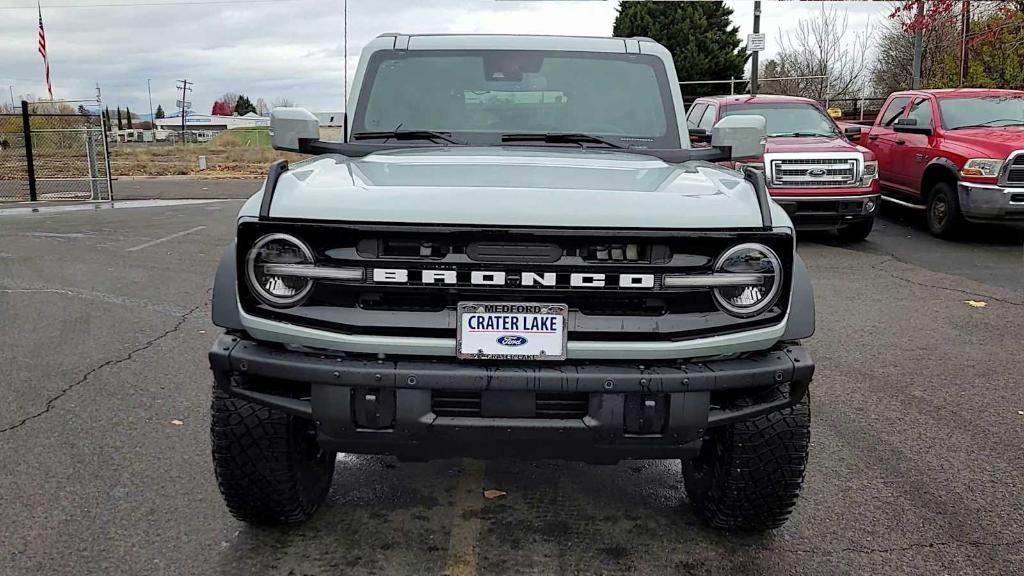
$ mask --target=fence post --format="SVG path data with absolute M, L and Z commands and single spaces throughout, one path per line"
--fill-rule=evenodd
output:
M 102 148 L 104 159 L 104 163 L 108 196 L 107 200 L 113 202 L 113 179 L 111 173 L 107 126 L 101 110 L 100 115 L 100 119 L 102 143 Z
M 23 99 L 21 103 L 22 112 L 23 130 L 25 146 L 26 162 L 27 173 L 29 181 L 29 187 L 30 201 L 37 202 L 37 193 L 32 146 L 29 110 L 29 103 Z
M 97 155 L 96 144 L 94 140 L 95 132 L 88 129 L 88 123 L 85 132 L 87 154 L 87 159 L 89 164 L 91 200 L 100 200 L 99 185 L 99 178 L 97 162 Z

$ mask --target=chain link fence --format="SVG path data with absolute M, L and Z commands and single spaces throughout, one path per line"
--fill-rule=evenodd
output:
M 98 114 L 78 113 L 35 112 L 33 103 L 22 102 L 22 114 L 0 114 L 0 200 L 108 200 L 112 198 L 112 189 L 104 127 Z

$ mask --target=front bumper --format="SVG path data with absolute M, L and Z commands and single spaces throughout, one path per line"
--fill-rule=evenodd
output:
M 791 190 L 770 190 L 774 201 L 786 210 L 797 229 L 805 230 L 833 230 L 856 222 L 875 217 L 880 203 L 880 194 L 876 191 L 866 194 L 834 195 L 804 195 L 790 194 Z M 801 190 L 806 194 L 808 190 Z
M 967 182 L 961 181 L 958 186 L 960 208 L 964 217 L 970 220 L 1024 220 L 1024 187 L 1004 187 L 993 184 Z
M 298 351 L 225 334 L 218 338 L 209 355 L 217 387 L 228 394 L 314 420 L 321 446 L 342 452 L 396 455 L 403 459 L 420 460 L 453 456 L 551 458 L 607 463 L 636 458 L 688 458 L 697 454 L 706 429 L 751 418 L 798 403 L 806 393 L 815 369 L 808 351 L 800 346 L 784 346 L 740 359 L 665 363 L 650 365 L 630 362 L 504 364 L 439 361 L 411 357 L 379 360 Z M 790 393 L 784 400 L 747 405 L 741 409 L 727 409 L 721 403 L 737 390 L 745 394 L 787 383 Z M 581 404 L 579 413 L 561 415 L 541 414 L 541 399 L 550 396 Z M 458 416 L 440 408 L 439 398 L 453 396 L 466 407 Z

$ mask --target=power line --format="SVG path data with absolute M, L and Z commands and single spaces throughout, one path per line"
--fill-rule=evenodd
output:
M 166 2 L 137 2 L 115 3 L 69 4 L 49 4 L 47 8 L 107 8 L 130 7 L 149 7 L 199 5 L 226 5 L 249 4 L 266 4 L 298 1 L 296 0 L 173 0 Z M 24 10 L 35 9 L 35 7 L 25 6 L 1 5 L 0 10 Z

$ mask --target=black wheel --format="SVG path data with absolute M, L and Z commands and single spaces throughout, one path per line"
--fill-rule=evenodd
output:
M 699 457 L 683 464 L 685 487 L 695 514 L 712 527 L 725 530 L 758 531 L 781 527 L 794 509 L 803 482 L 810 441 L 810 407 L 808 394 L 795 406 L 731 425 L 712 429 L 705 439 Z M 731 408 L 741 408 L 755 402 L 766 402 L 788 396 L 788 384 L 767 390 L 756 398 L 739 399 L 731 404 Z
M 216 478 L 225 503 L 233 516 L 243 521 L 258 524 L 290 524 L 304 521 L 312 515 L 328 495 L 334 471 L 336 453 L 325 451 L 318 446 L 311 422 L 261 405 L 231 397 L 215 389 L 211 409 L 211 437 Z
M 928 198 L 926 214 L 927 224 L 930 232 L 937 237 L 950 238 L 955 236 L 963 226 L 963 221 L 956 192 L 950 184 L 943 182 L 939 182 L 933 186 Z
M 867 219 L 858 221 L 838 229 L 837 233 L 841 241 L 848 242 L 857 242 L 865 240 L 872 230 L 875 219 L 872 217 Z

